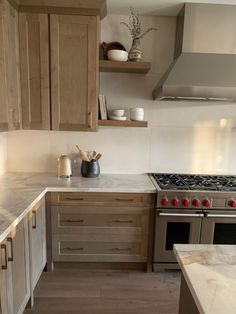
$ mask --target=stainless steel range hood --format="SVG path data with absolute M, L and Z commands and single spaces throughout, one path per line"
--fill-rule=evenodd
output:
M 204 99 L 232 100 L 236 99 L 236 5 L 224 5 L 188 3 L 183 8 L 177 18 L 174 60 L 153 91 L 153 99 L 198 99 L 206 100 Z

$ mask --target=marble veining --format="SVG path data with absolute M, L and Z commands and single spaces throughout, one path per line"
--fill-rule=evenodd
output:
M 190 290 L 200 313 L 209 314 L 220 314 L 224 313 L 231 314 L 236 314 L 236 245 L 188 245 L 176 244 L 174 249 L 177 259 Z
M 73 177 L 69 179 L 60 179 L 53 174 L 29 173 L 7 173 L 0 176 L 0 243 L 19 222 L 47 192 L 109 192 L 132 193 L 156 193 L 156 190 L 148 175 L 143 174 L 141 175 L 104 174 L 96 178 Z

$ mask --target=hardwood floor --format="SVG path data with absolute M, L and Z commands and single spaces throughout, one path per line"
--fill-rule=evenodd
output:
M 180 283 L 180 272 L 174 271 L 167 271 L 156 273 L 147 273 L 139 271 L 108 271 L 100 270 L 96 271 L 86 270 L 56 270 L 52 273 L 43 273 L 43 274 L 35 290 L 35 303 L 34 308 L 25 310 L 24 314 L 70 314 L 74 313 L 83 314 L 163 314 L 177 314 L 178 310 L 179 291 Z

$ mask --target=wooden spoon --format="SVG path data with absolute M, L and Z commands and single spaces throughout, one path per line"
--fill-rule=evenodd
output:
M 102 154 L 98 153 L 95 158 L 96 162 L 97 161 L 102 157 Z
M 79 158 L 82 160 L 86 161 L 90 161 L 90 160 L 86 152 L 81 150 L 77 144 L 76 147 L 79 151 Z

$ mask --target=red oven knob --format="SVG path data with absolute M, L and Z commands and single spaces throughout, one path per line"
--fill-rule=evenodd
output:
M 231 200 L 230 202 L 229 200 L 229 206 L 235 208 L 236 206 L 236 201 L 235 200 Z
M 174 206 L 178 206 L 179 204 L 179 199 L 178 198 L 174 198 L 172 201 L 172 205 Z
M 204 207 L 210 207 L 211 204 L 209 200 L 207 198 L 205 201 L 204 199 L 202 203 Z
M 200 202 L 198 199 L 194 199 L 192 203 L 195 207 L 199 207 L 201 203 Z
M 163 206 L 167 206 L 169 202 L 168 198 L 166 197 L 164 198 L 162 198 L 161 203 Z
M 183 206 L 187 207 L 188 205 L 189 207 L 190 202 L 191 201 L 187 198 L 186 197 L 183 201 Z

